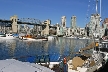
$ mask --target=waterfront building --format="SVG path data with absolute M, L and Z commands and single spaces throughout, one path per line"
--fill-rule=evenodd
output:
M 62 16 L 61 19 L 61 26 L 60 31 L 61 33 L 59 34 L 64 35 L 66 35 L 66 16 Z
M 60 28 L 61 28 L 59 24 L 58 23 L 56 24 L 57 30 L 57 35 L 61 35 Z
M 5 29 L 5 33 L 12 33 L 12 27 L 8 26 L 6 26 Z
M 89 29 L 90 33 L 90 37 L 91 36 L 95 34 L 97 34 L 94 36 L 99 36 L 100 34 L 99 30 L 100 28 L 100 21 L 101 19 L 99 14 L 92 14 L 90 20 L 89 25 L 88 23 L 89 27 L 90 31 Z
M 67 27 L 66 34 L 66 36 L 70 36 L 70 29 L 71 28 Z
M 24 28 L 25 34 L 30 34 L 29 31 L 30 29 L 28 25 L 26 24 L 25 23 Z
M 70 35 L 78 35 L 77 29 L 78 31 L 78 29 L 76 25 L 76 16 L 74 14 L 71 18 L 71 26 L 70 31 Z
M 71 18 L 71 29 L 74 29 L 72 28 L 76 29 L 76 16 L 73 15 Z
M 85 28 L 80 28 L 80 30 L 79 35 L 80 35 L 84 36 L 85 34 Z
M 12 28 L 10 26 L 0 25 L 0 32 L 3 33 L 8 33 L 12 32 Z
M 70 29 L 70 35 L 75 35 L 76 34 L 76 30 L 74 29 Z
M 18 25 L 18 33 L 22 32 L 21 31 L 21 25 Z
M 60 26 L 60 35 L 64 35 L 63 31 L 64 31 L 63 27 Z
M 75 31 L 75 35 L 79 36 L 80 34 L 80 27 L 78 27 L 73 31 Z
M 62 16 L 61 20 L 61 24 L 63 28 L 66 28 L 66 16 Z
M 70 27 L 70 36 L 74 35 L 72 33 L 72 29 Z

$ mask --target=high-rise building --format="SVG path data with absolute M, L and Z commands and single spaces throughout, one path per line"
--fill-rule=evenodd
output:
M 63 28 L 66 28 L 66 16 L 62 16 L 61 20 L 61 24 Z
M 99 33 L 100 25 L 100 19 L 101 19 L 99 14 L 92 14 L 90 20 L 89 27 L 91 36 L 93 33 Z
M 74 28 L 76 28 L 76 16 L 73 15 L 71 18 L 71 29 Z

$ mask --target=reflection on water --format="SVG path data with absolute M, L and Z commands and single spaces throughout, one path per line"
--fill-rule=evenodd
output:
M 82 48 L 86 45 L 90 43 L 90 41 L 86 40 L 69 39 L 67 38 L 58 38 L 58 40 L 48 41 L 30 41 L 14 40 L 1 40 L 0 43 L 0 60 L 5 59 L 11 58 L 14 57 L 28 56 L 43 55 L 47 54 L 51 55 L 62 56 L 60 57 L 69 56 L 72 58 L 74 56 L 74 52 L 76 52 L 80 49 L 78 48 Z

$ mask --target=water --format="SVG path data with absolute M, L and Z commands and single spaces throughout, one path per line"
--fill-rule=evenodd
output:
M 76 52 L 81 48 L 86 47 L 84 46 L 90 43 L 90 41 L 88 40 L 80 40 L 74 39 L 62 38 L 58 38 L 58 40 L 46 41 L 30 41 L 14 40 L 0 40 L 0 60 L 6 59 L 17 58 L 18 60 L 25 61 L 30 61 L 32 59 L 33 59 L 33 57 L 36 58 L 36 56 L 48 55 L 50 56 L 50 60 L 52 61 L 56 61 L 68 56 L 71 58 L 73 58 L 75 54 L 73 53 Z M 31 63 L 32 61 L 34 60 L 31 61 Z

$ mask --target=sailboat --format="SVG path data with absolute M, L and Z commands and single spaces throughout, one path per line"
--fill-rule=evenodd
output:
M 97 43 L 92 42 L 94 43 L 92 43 L 86 47 L 85 48 L 81 48 L 78 53 L 76 51 L 76 55 L 78 56 L 74 57 L 71 61 L 70 59 L 67 63 L 68 65 L 68 72 L 92 72 L 96 71 L 105 66 L 106 63 L 108 59 L 108 51 L 107 47 L 105 43 L 99 43 L 99 47 L 98 48 L 94 45 Z M 91 50 L 89 49 L 93 49 L 93 53 L 89 54 L 84 52 L 87 50 Z
M 103 50 L 103 46 L 100 46 L 103 44 L 98 42 L 94 42 L 92 43 L 86 47 L 84 48 L 82 48 L 78 51 L 80 52 L 77 52 L 75 57 L 67 62 L 68 68 L 68 72 L 92 72 L 96 71 L 100 68 L 105 65 L 105 64 L 108 59 L 108 55 L 107 57 L 108 53 L 108 52 L 105 51 L 107 50 Z M 92 48 L 93 52 L 90 54 L 86 53 L 87 50 L 91 50 Z M 98 0 L 96 0 L 96 13 L 97 11 L 97 4 Z M 96 44 L 98 44 L 98 48 L 97 50 Z M 101 0 L 100 0 L 100 4 L 101 4 Z M 97 15 L 99 15 L 98 13 Z M 96 35 L 96 32 L 95 33 Z

